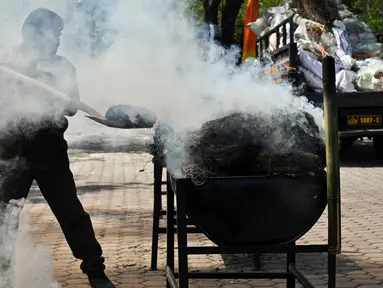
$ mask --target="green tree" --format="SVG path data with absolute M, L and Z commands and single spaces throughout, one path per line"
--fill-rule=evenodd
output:
M 371 29 L 375 33 L 383 33 L 383 13 L 382 15 L 383 7 L 383 1 L 379 0 L 348 0 L 351 11 L 359 15 L 362 20 L 366 22 L 366 23 Z

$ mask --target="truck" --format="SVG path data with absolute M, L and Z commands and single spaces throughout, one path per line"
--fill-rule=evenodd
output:
M 373 143 L 376 154 L 379 158 L 383 158 L 383 128 L 382 124 L 383 110 L 383 92 L 358 92 L 348 93 L 335 93 L 336 101 L 338 109 L 338 127 L 340 148 L 343 149 L 352 146 L 354 142 L 360 138 L 368 138 L 373 139 Z M 301 91 L 297 89 L 302 80 L 303 76 L 298 73 L 296 68 L 298 67 L 299 63 L 297 44 L 294 40 L 295 25 L 293 19 L 294 15 L 292 15 L 268 31 L 263 35 L 257 39 L 256 49 L 257 53 L 257 58 L 262 62 L 266 57 L 270 59 L 274 62 L 283 57 L 288 57 L 289 63 L 288 82 L 293 86 L 296 96 L 304 96 L 317 107 L 323 108 L 323 94 L 311 91 Z M 276 47 L 280 47 L 270 52 L 266 52 L 269 42 L 269 37 L 275 33 L 276 35 Z

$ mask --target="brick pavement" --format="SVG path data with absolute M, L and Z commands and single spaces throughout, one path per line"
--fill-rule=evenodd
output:
M 159 272 L 149 271 L 150 262 L 153 173 L 149 154 L 131 151 L 121 153 L 111 149 L 105 153 L 101 152 L 95 141 L 83 151 L 79 142 L 71 141 L 77 149 L 71 149 L 72 169 L 77 181 L 79 195 L 87 211 L 91 214 L 97 235 L 105 252 L 108 273 L 119 287 L 133 288 L 138 287 L 164 287 L 165 245 L 165 235 L 160 236 Z M 359 146 L 350 151 L 341 169 L 342 191 L 343 254 L 338 257 L 338 287 L 361 287 L 370 288 L 383 286 L 383 228 L 380 224 L 383 218 L 383 194 L 380 190 L 383 185 L 383 169 L 372 160 L 371 147 Z M 79 270 L 79 262 L 73 258 L 56 221 L 40 194 L 35 190 L 31 192 L 27 209 L 33 229 L 33 236 L 36 241 L 43 244 L 52 250 L 54 273 L 55 279 L 65 287 L 88 287 L 86 279 Z M 205 271 L 212 270 L 252 270 L 251 259 L 245 255 L 231 256 L 191 256 L 190 268 Z M 326 287 L 326 259 L 325 255 L 298 255 L 297 265 L 316 287 Z M 231 287 L 235 288 L 260 287 L 284 287 L 284 280 L 193 280 L 191 287 Z M 327 234 L 326 213 L 310 232 L 298 242 L 305 243 L 325 243 Z M 284 260 L 278 255 L 264 255 L 264 265 L 266 269 L 273 269 L 284 266 Z M 192 245 L 211 243 L 201 235 L 194 235 L 190 237 Z M 350 157 L 359 157 L 359 165 L 355 166 L 355 162 Z M 134 146 L 131 150 L 135 150 L 139 146 Z

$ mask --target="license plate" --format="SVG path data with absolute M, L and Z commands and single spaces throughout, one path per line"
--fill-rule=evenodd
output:
M 349 115 L 347 119 L 347 125 L 350 126 L 366 125 L 381 126 L 381 116 L 379 115 Z

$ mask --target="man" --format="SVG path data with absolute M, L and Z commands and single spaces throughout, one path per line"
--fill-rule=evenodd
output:
M 242 0 L 226 0 L 222 9 L 221 32 L 220 36 L 213 35 L 219 38 L 222 45 L 227 48 L 235 44 L 234 33 L 235 35 L 235 25 L 241 6 L 244 1 Z M 204 19 L 205 23 L 209 24 L 218 25 L 218 10 L 222 0 L 203 0 L 204 9 L 205 13 Z M 214 33 L 218 33 L 215 30 Z
M 10 165 L 4 164 L 0 172 L 1 182 L 0 200 L 6 207 L 12 199 L 26 198 L 34 179 L 36 181 L 43 195 L 59 223 L 75 258 L 83 260 L 81 266 L 83 273 L 87 274 L 91 287 L 104 288 L 111 288 L 115 287 L 105 274 L 104 260 L 101 247 L 96 239 L 89 214 L 85 212 L 81 203 L 78 198 L 73 176 L 69 166 L 69 161 L 67 151 L 68 146 L 64 138 L 64 133 L 68 127 L 68 122 L 65 116 L 73 116 L 77 111 L 76 107 L 65 105 L 60 111 L 59 116 L 50 114 L 50 110 L 37 122 L 24 115 L 25 121 L 17 122 L 17 128 L 7 137 L 0 141 L 0 145 L 2 149 L 1 162 L 6 163 L 19 158 L 23 164 L 16 169 L 5 171 Z M 52 11 L 40 8 L 31 12 L 23 24 L 22 29 L 23 43 L 3 56 L 1 63 L 48 84 L 75 99 L 79 98 L 75 67 L 66 58 L 56 55 L 60 42 L 60 38 L 63 27 L 63 21 L 61 17 Z

